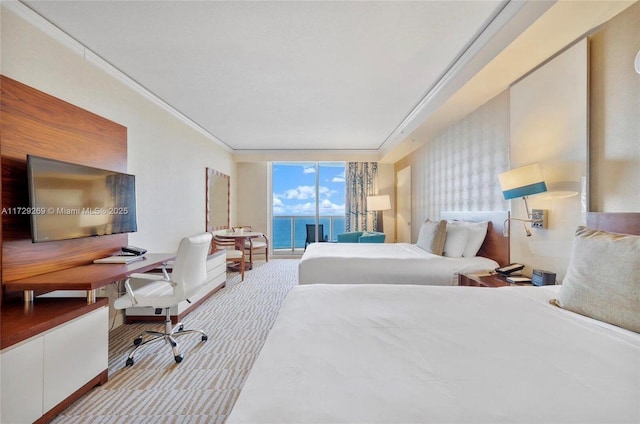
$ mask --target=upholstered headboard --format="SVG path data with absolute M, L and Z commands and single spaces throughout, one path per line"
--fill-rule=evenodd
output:
M 587 227 L 616 233 L 636 235 L 640 235 L 640 213 L 635 212 L 615 213 L 589 212 L 587 215 Z
M 509 237 L 503 237 L 504 222 L 510 216 L 508 211 L 475 211 L 471 212 L 465 211 L 447 211 L 440 213 L 440 219 L 453 220 L 476 221 L 488 221 L 489 223 L 485 240 L 477 254 L 479 256 L 486 257 L 495 260 L 499 265 L 503 266 L 510 263 L 510 248 Z

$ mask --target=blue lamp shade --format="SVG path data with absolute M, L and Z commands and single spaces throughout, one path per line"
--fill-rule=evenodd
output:
M 546 192 L 547 188 L 543 178 L 540 166 L 537 162 L 523 167 L 513 169 L 509 171 L 499 174 L 498 177 L 503 195 L 505 200 Z

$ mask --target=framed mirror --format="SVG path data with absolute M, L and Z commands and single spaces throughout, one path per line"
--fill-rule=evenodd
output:
M 230 210 L 230 177 L 210 168 L 206 168 L 206 231 L 212 231 L 229 228 Z

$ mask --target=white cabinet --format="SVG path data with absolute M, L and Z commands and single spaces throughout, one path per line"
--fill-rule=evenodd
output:
M 10 347 L 2 351 L 0 358 L 1 401 L 0 422 L 16 424 L 23 423 L 32 423 L 43 415 L 43 357 L 44 337 L 36 337 L 27 341 Z
M 73 393 L 108 367 L 108 309 L 104 307 L 59 327 L 44 335 L 44 388 L 43 411 L 48 411 Z
M 1 401 L 0 422 L 13 424 L 32 423 L 104 371 L 108 369 L 108 307 L 104 306 L 8 348 L 3 350 L 0 355 L 1 373 Z

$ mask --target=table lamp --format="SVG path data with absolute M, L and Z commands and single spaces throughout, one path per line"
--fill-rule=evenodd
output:
M 377 223 L 375 231 L 379 232 L 383 232 L 383 211 L 391 209 L 390 199 L 389 195 L 377 195 L 373 196 L 367 196 L 367 211 L 377 211 Z

